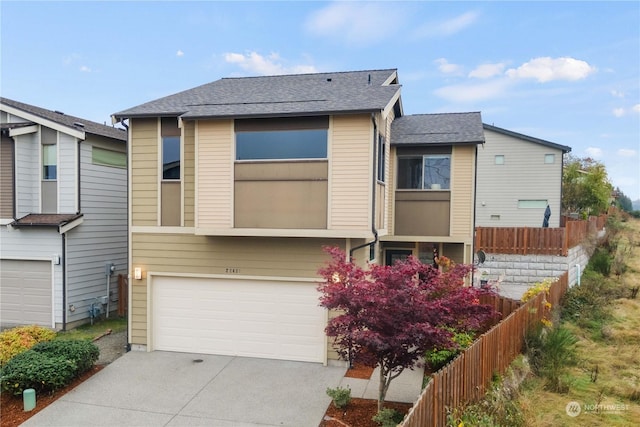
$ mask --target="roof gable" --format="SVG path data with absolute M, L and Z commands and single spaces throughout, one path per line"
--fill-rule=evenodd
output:
M 78 117 L 67 115 L 61 112 L 49 110 L 6 98 L 0 96 L 0 102 L 3 106 L 12 108 L 36 117 L 46 120 L 65 127 L 73 134 L 86 133 L 103 136 L 121 141 L 126 141 L 127 135 L 124 130 L 83 119 Z
M 511 131 L 491 125 L 483 124 L 484 129 L 496 132 L 505 135 L 519 139 L 538 144 L 552 148 L 560 150 L 564 153 L 567 153 L 571 151 L 571 147 L 558 144 L 537 138 L 515 132 Z
M 393 99 L 401 88 L 397 83 L 397 74 L 395 69 L 381 70 L 289 75 L 236 78 L 225 78 L 172 95 L 149 102 L 114 114 L 116 120 L 132 117 L 159 116 L 167 115 L 180 116 L 186 119 L 236 117 L 271 117 L 275 116 L 365 112 L 382 111 Z
M 472 144 L 479 144 L 484 143 L 484 134 L 480 112 L 469 112 L 465 113 L 453 113 L 427 114 L 403 116 L 394 120 L 391 126 L 391 144 L 396 146 L 437 145 Z

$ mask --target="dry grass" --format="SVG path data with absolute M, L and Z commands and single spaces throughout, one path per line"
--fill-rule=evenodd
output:
M 577 366 L 570 369 L 570 390 L 566 395 L 544 391 L 542 380 L 532 379 L 526 384 L 519 399 L 520 405 L 525 416 L 527 426 L 541 427 L 552 426 L 627 426 L 636 425 L 640 419 L 640 296 L 634 300 L 624 298 L 613 301 L 612 309 L 613 319 L 603 326 L 602 339 L 592 340 L 590 334 L 569 323 L 565 325 L 580 339 L 577 345 L 579 362 Z M 632 220 L 627 223 L 621 243 L 622 249 L 628 248 L 630 256 L 626 257 L 627 270 L 621 277 L 609 279 L 610 285 L 626 288 L 640 285 L 640 220 Z M 573 400 L 581 405 L 581 413 L 575 417 L 567 416 L 566 405 Z

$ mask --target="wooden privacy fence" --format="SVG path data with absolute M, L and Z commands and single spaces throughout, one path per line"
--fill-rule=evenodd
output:
M 514 359 L 522 351 L 526 334 L 550 313 L 545 302 L 551 303 L 552 307 L 558 305 L 562 296 L 568 287 L 568 273 L 564 273 L 557 281 L 552 284 L 548 294 L 540 293 L 525 303 L 496 302 L 494 303 L 513 312 L 503 313 L 504 320 L 499 323 L 483 334 L 467 349 L 442 369 L 431 375 L 431 379 L 414 405 L 400 425 L 404 427 L 446 427 L 447 414 L 463 405 L 479 401 L 485 394 L 494 374 L 503 374 Z M 495 299 L 509 300 L 507 298 L 495 297 Z
M 126 275 L 120 274 L 118 276 L 118 316 L 123 316 L 126 314 L 128 305 L 128 279 Z
M 568 220 L 563 228 L 555 228 L 505 227 L 476 227 L 475 240 L 475 248 L 489 253 L 516 254 L 526 255 L 530 254 L 553 255 L 567 256 L 569 248 L 579 245 L 587 236 L 595 234 L 599 230 L 603 229 L 606 223 L 607 215 L 591 216 L 588 220 Z

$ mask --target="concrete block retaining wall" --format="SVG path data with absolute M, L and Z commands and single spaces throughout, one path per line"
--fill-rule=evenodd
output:
M 582 272 L 587 264 L 591 255 L 583 244 L 570 249 L 568 256 L 544 255 L 515 255 L 487 253 L 485 262 L 478 266 L 477 274 L 482 275 L 484 271 L 489 280 L 496 280 L 503 276 L 499 289 L 500 294 L 515 299 L 520 299 L 523 293 L 531 286 L 548 278 L 558 277 L 565 272 L 569 271 L 569 287 L 577 283 L 579 275 L 578 271 Z

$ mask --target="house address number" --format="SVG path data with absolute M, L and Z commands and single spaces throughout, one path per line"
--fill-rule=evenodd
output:
M 233 267 L 228 267 L 226 268 L 225 269 L 225 273 L 230 274 L 239 274 L 241 269 Z

